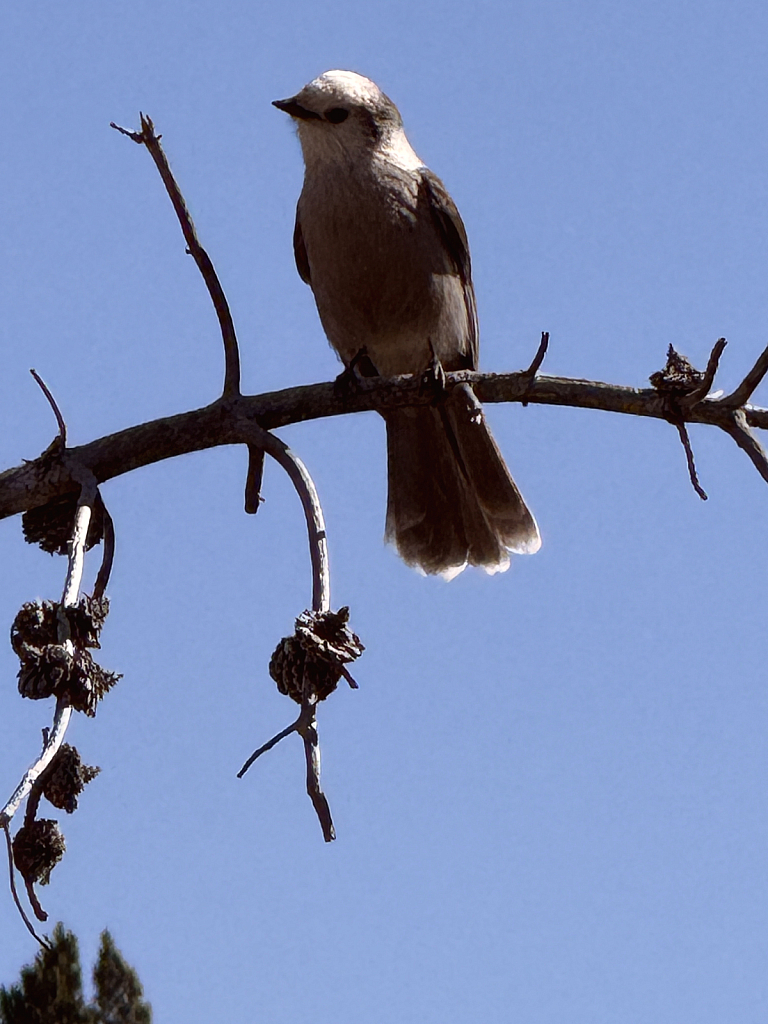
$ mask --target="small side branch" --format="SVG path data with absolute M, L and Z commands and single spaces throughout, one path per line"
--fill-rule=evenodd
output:
M 242 778 L 254 762 L 262 755 L 270 750 L 282 740 L 294 732 L 299 731 L 299 725 L 304 711 L 303 707 L 300 716 L 289 726 L 274 736 L 266 743 L 256 750 L 246 761 L 240 770 L 237 774 L 237 778 Z
M 7 850 L 9 869 L 9 878 L 12 897 L 19 913 L 25 925 L 30 933 L 43 948 L 50 949 L 49 943 L 36 932 L 19 898 L 15 882 L 13 851 L 9 827 L 5 822 L 2 827 L 6 837 Z
M 20 806 L 32 790 L 34 784 L 52 761 L 62 744 L 72 715 L 72 707 L 64 701 L 58 701 L 54 715 L 53 724 L 42 752 L 40 756 L 27 771 L 9 800 L 0 812 L 0 826 L 6 826 L 17 812 Z
M 94 586 L 93 598 L 97 601 L 101 601 L 106 591 L 111 573 L 114 558 L 115 544 L 115 534 L 113 521 L 105 505 L 103 505 L 103 551 L 102 562 Z
M 336 836 L 329 805 L 321 787 L 320 780 L 321 759 L 315 712 L 317 707 L 313 704 L 309 705 L 302 706 L 298 729 L 304 744 L 307 774 L 307 792 L 312 802 L 322 829 L 324 840 L 329 843 L 334 840 Z
M 680 439 L 685 451 L 690 480 L 693 487 L 699 497 L 704 501 L 708 500 L 708 496 L 699 483 L 692 449 L 686 426 L 683 421 L 675 421 L 675 425 L 678 431 Z
M 318 495 L 311 477 L 300 458 L 281 440 L 251 421 L 241 420 L 241 437 L 249 446 L 258 447 L 274 458 L 286 471 L 297 492 L 304 510 L 307 528 L 313 579 L 312 596 L 312 609 L 318 613 L 330 610 L 330 577 L 326 533 L 324 518 Z
M 712 388 L 722 354 L 727 344 L 726 339 L 721 337 L 716 342 L 710 354 L 702 382 L 696 389 L 680 399 L 680 404 L 689 409 L 698 404 L 708 395 Z
M 768 482 L 768 455 L 749 428 L 746 415 L 742 408 L 734 412 L 732 417 L 722 426 L 736 443 L 748 456 L 757 470 L 765 481 Z
M 746 404 L 768 371 L 768 345 L 760 355 L 752 368 L 735 390 L 729 395 L 720 400 L 719 405 L 735 408 L 740 408 Z
M 546 355 L 549 344 L 549 332 L 542 332 L 539 346 L 533 360 L 527 370 L 523 372 L 524 379 L 527 379 L 527 390 L 529 390 L 533 384 Z M 527 407 L 528 402 L 525 396 L 522 401 L 523 407 Z
M 261 491 L 264 463 L 264 449 L 254 445 L 248 445 L 248 469 L 245 490 L 245 513 L 250 514 L 257 514 L 262 500 Z
M 67 430 L 66 423 L 60 410 L 51 392 L 43 380 L 38 374 L 35 369 L 30 369 L 31 374 L 43 392 L 51 407 L 56 419 L 59 431 L 57 441 L 62 449 L 66 448 L 67 436 Z
M 179 221 L 187 246 L 187 250 L 196 262 L 210 295 L 220 324 L 225 356 L 225 375 L 223 393 L 224 399 L 233 399 L 240 395 L 240 363 L 239 350 L 234 325 L 228 303 L 212 262 L 205 249 L 200 245 L 192 219 L 183 196 L 171 170 L 160 142 L 161 136 L 156 134 L 151 118 L 140 113 L 141 132 L 134 132 L 111 123 L 111 127 L 147 148 L 160 174 Z

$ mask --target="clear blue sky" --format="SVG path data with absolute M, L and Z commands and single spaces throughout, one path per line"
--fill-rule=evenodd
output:
M 665 424 L 578 410 L 497 405 L 488 412 L 500 443 L 541 525 L 544 547 L 499 578 L 468 572 L 451 583 L 416 576 L 383 545 L 385 458 L 383 423 L 373 414 L 295 426 L 282 432 L 313 472 L 328 518 L 335 606 L 347 603 L 367 650 L 356 670 L 360 691 L 339 690 L 320 711 L 325 783 L 340 838 L 326 846 L 304 791 L 302 744 L 293 736 L 237 781 L 241 761 L 295 713 L 267 676 L 269 653 L 310 599 L 306 546 L 297 500 L 277 467 L 267 466 L 264 507 L 255 520 L 242 514 L 243 452 L 214 450 L 117 478 L 103 489 L 117 526 L 118 551 L 101 661 L 125 676 L 92 721 L 78 718 L 71 733 L 86 760 L 103 768 L 64 827 L 70 849 L 42 895 L 52 918 L 76 930 L 89 963 L 105 925 L 140 973 L 159 1022 L 371 1022 L 375 1024 L 613 1024 L 761 1024 L 768 1018 L 766 856 L 768 841 L 768 489 L 728 437 L 704 428 L 691 431 L 707 503 L 693 495 L 675 430 Z M 331 379 L 339 370 L 292 260 L 291 229 L 303 168 L 288 118 L 269 106 L 327 68 L 346 67 L 373 77 L 400 106 L 414 148 L 448 185 L 466 221 L 475 265 L 484 370 L 515 370 L 529 363 L 542 329 L 552 333 L 547 372 L 643 386 L 672 342 L 701 366 L 718 336 L 728 337 L 719 386 L 734 386 L 768 340 L 768 132 L 768 7 L 743 0 L 394 2 L 38 2 L 5 6 L 0 51 L 2 121 L 0 466 L 35 457 L 53 438 L 53 420 L 27 369 L 43 374 L 67 415 L 73 444 L 210 401 L 221 387 L 222 361 L 215 319 L 148 154 L 108 128 L 111 119 L 135 127 L 140 109 L 152 115 L 236 315 L 249 393 Z M 65 564 L 23 544 L 18 519 L 0 523 L 0 621 L 9 625 L 23 600 L 60 595 Z M 3 800 L 37 750 L 50 707 L 18 699 L 11 647 L 0 646 Z M 0 982 L 11 982 L 34 949 L 8 897 L 0 903 Z

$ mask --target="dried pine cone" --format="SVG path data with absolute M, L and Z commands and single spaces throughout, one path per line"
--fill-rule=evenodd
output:
M 686 394 L 695 390 L 702 385 L 705 377 L 704 373 L 695 369 L 687 358 L 677 352 L 671 344 L 668 349 L 667 363 L 664 369 L 653 374 L 649 379 L 653 387 L 657 390 L 675 394 Z
M 122 675 L 104 669 L 95 662 L 88 651 L 75 650 L 74 665 L 66 690 L 73 707 L 91 717 L 95 716 L 97 703 L 120 679 Z
M 356 659 L 365 650 L 358 637 L 347 628 L 349 607 L 342 607 L 339 611 L 319 613 L 306 611 L 297 618 L 295 635 L 282 639 L 271 658 L 269 670 L 280 691 L 299 703 L 304 699 L 324 700 L 335 689 L 342 674 L 343 665 Z
M 21 826 L 13 841 L 13 849 L 14 863 L 25 881 L 46 885 L 50 879 L 50 874 L 55 866 L 62 858 L 66 848 L 65 840 L 56 821 L 49 819 L 38 819 Z
M 58 640 L 57 604 L 49 601 L 45 601 L 41 603 L 35 602 L 24 603 L 11 626 L 11 644 L 16 654 L 23 659 L 30 649 L 38 649 L 50 644 L 56 644 Z
M 101 770 L 97 767 L 92 767 L 84 764 L 75 746 L 64 743 L 42 777 L 42 792 L 46 799 L 57 808 L 72 814 L 77 807 L 77 799 L 84 788 Z
M 324 659 L 306 651 L 295 635 L 282 639 L 272 655 L 269 666 L 270 674 L 277 684 L 279 691 L 300 704 L 304 698 L 311 698 L 314 694 L 318 700 L 324 700 L 336 687 L 341 675 L 341 668 Z
M 25 540 L 31 544 L 37 544 L 47 553 L 67 555 L 71 538 L 77 505 L 77 494 L 69 494 L 58 497 L 43 505 L 25 512 L 22 517 L 22 527 Z M 94 505 L 86 540 L 86 550 L 89 550 L 102 540 L 104 525 L 104 505 L 99 495 Z
M 100 648 L 99 636 L 109 611 L 109 600 L 105 597 L 98 600 L 85 594 L 75 607 L 67 608 L 66 612 L 70 626 L 71 638 L 76 647 L 83 647 Z
M 44 699 L 67 688 L 70 680 L 74 661 L 72 656 L 63 645 L 50 644 L 38 650 L 31 651 L 23 661 L 18 674 L 18 689 L 22 696 L 32 699 Z
M 19 673 L 19 693 L 32 699 L 42 699 L 52 695 L 69 697 L 74 708 L 94 716 L 98 702 L 121 676 L 103 669 L 95 662 L 86 648 L 99 647 L 98 637 L 109 609 L 107 598 L 98 601 L 86 596 L 74 607 L 63 609 L 68 624 L 74 652 L 58 642 L 60 604 L 52 602 L 26 603 L 17 615 L 11 630 L 11 643 L 21 662 Z

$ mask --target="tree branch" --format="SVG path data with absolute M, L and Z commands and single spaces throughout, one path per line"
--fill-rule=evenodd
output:
M 768 456 L 748 426 L 748 417 L 745 411 L 740 409 L 733 413 L 732 418 L 724 425 L 724 429 L 733 437 L 739 447 L 746 453 L 761 476 L 768 482 Z
M 68 450 L 66 460 L 49 451 L 38 458 L 0 474 L 0 519 L 40 506 L 58 496 L 79 490 L 72 468 L 73 462 L 92 472 L 98 483 L 168 458 L 221 445 L 249 443 L 242 424 L 251 421 L 267 431 L 293 423 L 369 410 L 384 411 L 395 406 L 429 404 L 431 396 L 421 393 L 419 376 L 405 376 L 384 380 L 361 381 L 353 394 L 340 395 L 331 383 L 309 385 L 253 396 L 242 396 L 230 402 L 217 401 L 203 408 L 144 423 Z M 666 395 L 651 388 L 639 389 L 583 380 L 538 375 L 532 383 L 527 372 L 499 374 L 464 371 L 445 375 L 447 389 L 464 382 L 471 383 L 478 398 L 485 404 L 512 402 L 573 407 L 668 420 Z M 733 434 L 731 400 L 702 399 L 694 407 L 680 410 L 684 422 L 710 424 Z M 744 410 L 746 427 L 768 428 L 768 409 L 749 407 Z
M 721 400 L 722 404 L 735 408 L 740 408 L 746 404 L 768 371 L 768 345 L 760 355 L 752 368 L 740 384 L 732 393 Z
M 155 133 L 154 125 L 150 117 L 140 114 L 142 132 L 135 132 L 121 127 L 112 122 L 110 126 L 139 144 L 146 146 L 160 174 L 181 226 L 187 246 L 187 251 L 196 262 L 210 295 L 220 324 L 225 356 L 225 376 L 222 397 L 229 400 L 240 395 L 240 359 L 234 324 L 226 297 L 211 260 L 204 248 L 200 245 L 193 222 L 185 201 L 172 172 L 160 142 L 161 136 Z

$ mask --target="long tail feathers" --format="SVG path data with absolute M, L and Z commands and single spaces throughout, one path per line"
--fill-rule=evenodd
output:
M 509 473 L 484 418 L 481 407 L 467 384 L 453 389 L 439 407 L 406 407 L 386 413 L 389 487 L 385 537 L 394 543 L 403 560 L 429 574 L 456 575 L 468 564 L 482 567 L 489 572 L 504 571 L 509 565 L 509 553 L 534 553 L 541 545 L 540 535 L 535 521 Z

